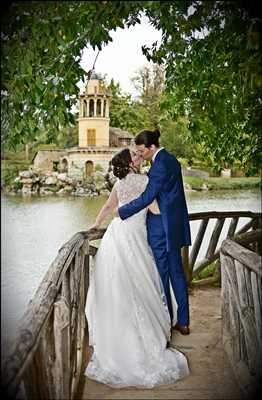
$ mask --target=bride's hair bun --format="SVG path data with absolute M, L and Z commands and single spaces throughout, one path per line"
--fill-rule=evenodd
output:
M 132 161 L 130 150 L 127 148 L 122 150 L 113 157 L 111 161 L 111 165 L 113 166 L 113 173 L 117 178 L 122 179 L 129 173 L 130 169 L 130 164 Z

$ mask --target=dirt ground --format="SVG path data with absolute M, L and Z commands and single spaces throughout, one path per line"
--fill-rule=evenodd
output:
M 131 388 L 119 389 L 114 389 L 100 383 L 85 378 L 85 385 L 82 399 L 183 399 L 193 400 L 212 399 L 244 399 L 243 395 L 238 386 L 226 354 L 223 349 L 221 335 L 221 300 L 220 298 L 221 288 L 210 287 L 196 287 L 190 291 L 189 301 L 190 301 L 191 334 L 187 336 L 182 335 L 178 332 L 174 332 L 172 339 L 172 345 L 183 352 L 187 357 L 191 373 L 190 375 L 173 385 L 165 385 L 152 389 L 143 390 Z

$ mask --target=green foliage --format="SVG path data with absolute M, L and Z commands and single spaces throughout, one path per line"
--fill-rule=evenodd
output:
M 112 96 L 110 107 L 110 126 L 117 127 L 128 131 L 131 133 L 136 133 L 141 130 L 143 125 L 148 118 L 147 113 L 143 106 L 137 102 L 133 100 L 130 95 L 123 94 L 120 87 L 119 83 L 115 83 L 113 79 L 112 79 L 109 86 Z
M 76 123 L 72 108 L 76 106 L 78 98 L 78 81 L 86 79 L 86 73 L 80 65 L 82 50 L 89 45 L 98 50 L 111 41 L 110 31 L 139 23 L 140 13 L 144 11 L 155 28 L 163 30 L 161 44 L 154 43 L 151 48 L 142 47 L 145 55 L 158 66 L 140 71 L 133 81 L 141 89 L 138 102 L 123 94 L 114 82 L 116 97 L 112 102 L 111 115 L 111 126 L 116 126 L 134 133 L 144 128 L 161 127 L 165 144 L 172 152 L 186 158 L 194 156 L 204 160 L 218 171 L 224 167 L 232 167 L 237 159 L 251 174 L 258 171 L 262 157 L 260 131 L 262 72 L 260 19 L 254 17 L 249 3 L 240 1 L 213 1 L 203 2 L 191 1 L 74 1 L 62 2 L 24 1 L 12 3 L 7 13 L 2 15 L 1 110 L 2 144 L 21 151 L 21 144 L 34 142 L 45 132 L 44 143 L 55 143 L 67 148 L 77 143 L 63 128 L 74 127 Z
M 95 167 L 95 171 L 103 172 L 101 171 L 103 171 L 103 167 L 99 164 L 96 164 Z
M 169 119 L 164 121 L 160 123 L 161 135 L 161 145 L 165 147 L 169 151 L 179 157 L 190 159 L 194 156 L 194 147 L 189 139 L 190 135 L 190 132 L 188 128 L 188 122 L 186 118 L 180 117 L 175 121 Z
M 203 155 L 212 157 L 212 161 L 217 170 L 232 166 L 235 160 L 239 160 L 245 165 L 251 163 L 259 169 L 261 157 L 261 141 L 260 137 L 261 125 L 260 121 L 261 109 L 262 66 L 261 59 L 261 37 L 259 21 L 251 15 L 248 4 L 243 8 L 243 2 L 237 1 L 210 1 L 206 2 L 190 1 L 188 2 L 174 2 L 172 6 L 170 2 L 156 2 L 152 9 L 145 11 L 155 27 L 163 30 L 163 39 L 159 48 L 155 45 L 151 49 L 144 47 L 144 52 L 150 60 L 166 64 L 166 82 L 168 91 L 167 104 L 170 113 L 175 120 L 179 116 L 184 115 L 189 119 L 192 143 L 199 143 L 202 147 Z
M 198 275 L 197 275 L 193 278 L 193 282 L 199 281 L 199 280 L 207 278 L 213 275 L 217 267 L 216 262 L 213 263 L 209 265 L 201 271 L 200 271 Z
M 109 31 L 114 30 L 118 27 L 124 27 L 124 23 L 131 25 L 139 22 L 138 13 L 142 6 L 142 2 L 72 1 L 65 2 L 39 1 L 12 2 L 7 13 L 2 15 L 2 31 L 1 86 L 2 94 L 1 98 L 2 112 L 2 144 L 7 144 L 15 150 L 18 143 L 27 143 L 33 141 L 40 129 L 48 132 L 47 142 L 51 143 L 56 138 L 56 134 L 62 126 L 75 125 L 75 119 L 70 109 L 77 104 L 78 89 L 77 84 L 80 79 L 84 80 L 85 72 L 80 65 L 82 51 L 87 44 L 99 49 L 105 44 L 112 40 Z
M 31 162 L 27 162 L 24 160 L 2 160 L 1 163 L 1 181 L 6 187 L 6 185 L 10 185 L 13 181 L 18 175 L 20 171 L 29 169 L 30 163 Z

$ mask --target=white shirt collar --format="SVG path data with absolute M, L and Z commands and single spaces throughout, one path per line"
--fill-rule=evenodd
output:
M 154 154 L 152 157 L 152 162 L 154 162 L 156 156 L 163 148 L 164 150 L 164 147 L 160 147 Z

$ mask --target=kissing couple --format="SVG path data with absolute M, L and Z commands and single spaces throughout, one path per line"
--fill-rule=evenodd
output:
M 93 349 L 93 353 L 84 374 L 92 379 L 116 388 L 131 386 L 139 388 L 151 388 L 160 385 L 173 383 L 189 374 L 188 362 L 185 355 L 170 345 L 171 332 L 173 328 L 184 334 L 189 334 L 189 309 L 187 285 L 181 257 L 181 247 L 191 245 L 191 238 L 188 213 L 183 186 L 180 163 L 159 144 L 160 132 L 144 130 L 135 137 L 136 152 L 125 148 L 115 155 L 111 161 L 114 176 L 118 178 L 107 201 L 101 209 L 92 228 L 99 228 L 104 219 L 112 212 L 115 216 L 103 236 L 90 273 L 90 282 L 85 310 L 89 329 L 89 342 Z M 139 167 L 143 160 L 151 160 L 151 167 L 147 175 L 139 173 Z

